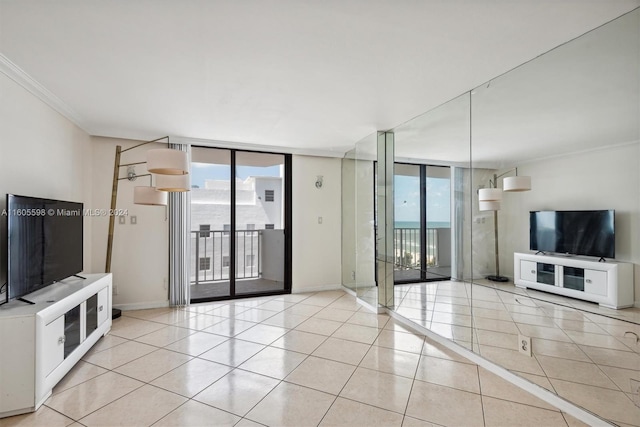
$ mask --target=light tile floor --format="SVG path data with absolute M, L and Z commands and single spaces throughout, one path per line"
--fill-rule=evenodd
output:
M 414 334 L 385 315 L 374 314 L 359 306 L 352 296 L 341 291 L 309 293 L 196 305 L 183 309 L 158 309 L 123 312 L 123 317 L 114 321 L 111 333 L 98 342 L 54 390 L 53 394 L 36 413 L 0 419 L 0 426 L 61 425 L 203 426 L 207 425 L 268 426 L 374 426 L 487 425 L 578 426 L 580 422 L 423 336 Z M 556 387 L 570 387 L 574 383 L 553 382 Z
M 452 281 L 395 286 L 395 311 L 410 320 L 478 353 L 485 358 L 521 376 L 602 417 L 618 424 L 640 426 L 640 408 L 634 405 L 634 400 L 640 401 L 637 385 L 631 380 L 640 381 L 640 346 L 635 335 L 640 335 L 640 310 L 635 308 L 616 310 L 597 307 L 598 305 L 550 294 L 538 295 L 541 299 L 533 298 L 538 292 L 511 287 L 510 292 L 500 289 Z M 517 352 L 518 333 L 532 337 L 532 358 Z M 415 378 L 438 384 L 439 371 L 435 369 Z M 472 392 L 468 385 L 458 382 L 456 388 Z M 484 400 L 485 420 L 493 422 L 493 418 L 487 416 L 487 409 Z

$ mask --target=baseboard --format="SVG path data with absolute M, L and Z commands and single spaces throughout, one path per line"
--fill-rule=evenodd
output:
M 300 288 L 293 288 L 292 291 L 293 294 L 300 293 L 316 292 L 336 290 L 342 290 L 343 288 L 341 284 L 331 284 L 329 285 L 323 285 L 310 287 Z
M 343 284 L 341 287 L 342 290 L 351 295 L 355 297 L 357 297 L 357 295 L 355 291 L 354 290 L 344 286 Z
M 114 304 L 112 308 L 117 308 L 123 311 L 127 311 L 148 309 L 169 307 L 169 302 L 167 299 L 166 301 L 150 302 L 137 303 L 127 304 Z

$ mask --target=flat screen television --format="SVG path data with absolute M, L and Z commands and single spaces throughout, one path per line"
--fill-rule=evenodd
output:
M 18 298 L 78 273 L 83 270 L 83 203 L 21 196 L 9 194 L 7 195 L 8 285 L 7 300 Z
M 604 258 L 615 258 L 615 210 L 594 210 L 590 211 L 530 211 L 530 249 L 536 251 L 589 256 Z

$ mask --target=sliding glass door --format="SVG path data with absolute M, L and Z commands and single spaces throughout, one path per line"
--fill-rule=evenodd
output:
M 421 183 L 421 165 L 415 165 L 396 163 L 394 167 L 394 238 L 395 258 L 394 281 L 403 283 L 421 280 L 424 276 L 423 271 L 425 269 L 422 240 L 424 228 L 422 219 L 424 215 L 423 194 Z
M 394 167 L 394 216 L 395 220 L 394 233 L 395 262 L 394 279 L 395 283 L 407 283 L 436 280 L 448 280 L 451 275 L 451 235 L 450 214 L 451 198 L 450 167 L 396 163 Z
M 191 302 L 201 302 L 229 298 L 290 292 L 290 260 L 291 242 L 288 230 L 290 222 L 290 155 L 263 153 L 200 147 L 192 147 L 191 245 L 192 257 L 191 280 Z
M 235 294 L 249 294 L 284 291 L 285 287 L 285 186 L 285 156 L 280 154 L 272 154 L 249 152 L 237 152 L 235 158 L 235 227 L 236 231 L 235 248 Z

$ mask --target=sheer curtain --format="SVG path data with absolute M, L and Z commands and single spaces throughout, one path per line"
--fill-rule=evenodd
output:
M 185 306 L 189 304 L 190 300 L 190 276 L 189 272 L 190 260 L 190 192 L 170 192 L 168 199 L 169 221 L 169 300 L 170 306 Z M 190 161 L 191 158 L 191 152 L 189 144 L 179 144 L 169 142 L 169 148 L 186 151 Z

